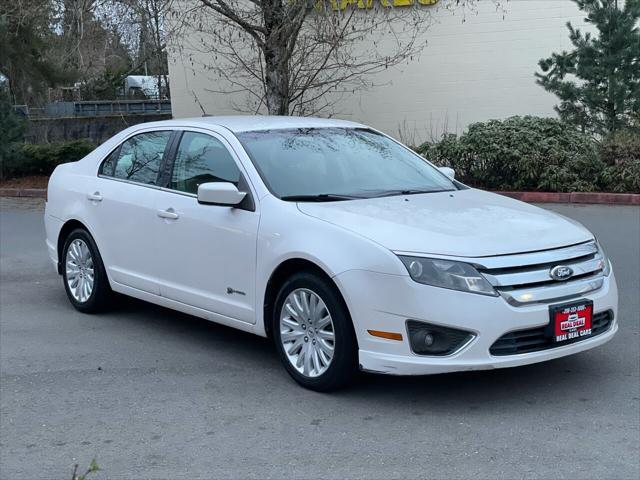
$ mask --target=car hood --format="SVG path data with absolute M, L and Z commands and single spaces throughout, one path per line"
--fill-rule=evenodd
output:
M 303 213 L 349 230 L 374 241 L 393 251 L 446 255 L 465 257 L 477 257 L 521 253 L 556 248 L 591 240 L 594 236 L 581 225 L 555 213 L 500 195 L 474 189 L 466 189 L 458 191 L 321 203 L 299 203 L 298 207 Z

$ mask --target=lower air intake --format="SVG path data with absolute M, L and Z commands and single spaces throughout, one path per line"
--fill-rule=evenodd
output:
M 530 329 L 509 332 L 498 339 L 490 348 L 490 353 L 495 356 L 499 356 L 512 355 L 540 351 L 553 348 L 558 346 L 547 333 L 547 325 Z M 605 311 L 594 315 L 592 322 L 592 335 L 587 338 L 592 338 L 607 331 L 611 325 L 613 320 L 613 311 Z M 577 342 L 582 339 L 576 339 Z

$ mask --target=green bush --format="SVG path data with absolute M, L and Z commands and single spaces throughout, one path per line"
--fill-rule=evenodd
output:
M 605 140 L 601 147 L 601 158 L 607 165 L 602 174 L 602 180 L 605 185 L 607 190 L 615 192 L 627 192 L 640 193 L 640 135 L 636 132 L 629 131 L 618 133 Z
M 74 140 L 66 142 L 47 144 L 24 144 L 18 149 L 10 157 L 3 160 L 1 167 L 1 172 L 2 178 L 9 178 L 33 175 L 48 175 L 52 173 L 56 166 L 65 163 L 76 161 L 82 158 L 93 150 L 95 146 L 87 140 Z
M 526 116 L 509 118 L 503 121 L 494 120 L 470 125 L 467 132 L 460 136 L 447 135 L 438 143 L 421 145 L 417 150 L 437 165 L 450 166 L 456 170 L 458 178 L 465 183 L 482 188 L 499 190 L 586 191 L 600 191 L 604 180 L 602 174 L 607 166 L 600 158 L 596 143 L 589 137 L 580 133 L 573 127 L 555 119 Z

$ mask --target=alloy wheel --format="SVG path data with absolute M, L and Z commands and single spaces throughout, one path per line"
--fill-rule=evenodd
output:
M 331 315 L 324 301 L 315 293 L 309 289 L 299 288 L 291 292 L 284 301 L 280 316 L 280 339 L 287 359 L 298 372 L 307 377 L 318 377 L 327 371 L 334 357 L 335 345 L 335 331 Z
M 94 288 L 94 265 L 92 256 L 88 246 L 83 240 L 77 238 L 71 242 L 67 250 L 65 265 L 66 280 L 71 294 L 76 301 L 80 303 L 84 303 L 90 298 Z

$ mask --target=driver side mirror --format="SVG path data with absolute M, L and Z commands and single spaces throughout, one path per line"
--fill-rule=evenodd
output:
M 449 167 L 438 167 L 439 171 L 441 172 L 451 179 L 455 179 L 455 170 Z
M 199 204 L 226 206 L 236 206 L 242 202 L 246 196 L 246 192 L 240 192 L 234 184 L 229 182 L 209 182 L 198 185 L 197 198 Z

